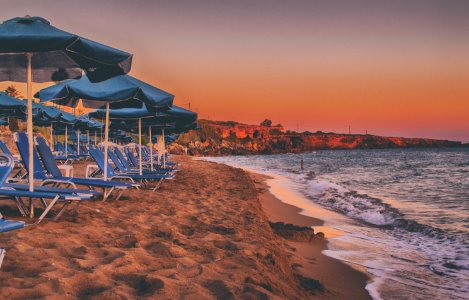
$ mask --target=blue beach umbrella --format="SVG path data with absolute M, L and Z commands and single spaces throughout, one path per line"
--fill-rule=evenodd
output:
M 29 146 L 29 169 L 34 170 L 33 161 L 32 93 L 32 82 L 41 82 L 58 81 L 70 78 L 77 78 L 81 76 L 82 69 L 92 81 L 101 81 L 116 75 L 129 73 L 131 67 L 132 55 L 126 52 L 115 49 L 61 30 L 53 27 L 45 18 L 25 16 L 11 19 L 3 22 L 0 26 L 0 81 L 27 82 L 27 97 L 28 101 L 27 122 Z M 33 172 L 29 172 L 29 190 L 34 191 L 33 180 Z
M 80 130 L 86 130 L 87 132 L 88 140 L 91 140 L 90 137 L 90 133 L 94 133 L 94 138 L 93 140 L 96 146 L 97 139 L 97 135 L 98 131 L 102 131 L 102 129 L 104 126 L 104 124 L 95 120 L 91 119 L 88 114 L 86 114 L 79 117 L 78 116 L 78 121 L 75 125 L 75 128 L 77 128 Z M 89 145 L 89 141 L 88 142 Z
M 77 122 L 77 118 L 72 114 L 64 111 L 52 106 L 48 106 L 41 104 L 37 103 L 33 103 L 33 122 L 35 125 L 45 127 L 50 126 L 50 146 L 53 150 L 54 140 L 53 142 L 54 130 L 54 126 L 56 127 L 55 129 L 60 129 L 64 132 L 65 138 L 65 142 L 68 143 L 68 130 L 69 126 L 73 126 Z M 68 156 L 68 150 L 66 146 L 65 151 L 65 155 Z
M 170 108 L 164 111 L 160 111 L 156 110 L 151 107 L 145 105 L 140 108 L 136 108 L 114 109 L 109 111 L 109 118 L 114 120 L 114 123 L 116 127 L 124 128 L 131 131 L 138 127 L 138 131 L 140 148 L 139 149 L 141 158 L 141 141 L 142 127 L 147 128 L 150 139 L 150 157 L 152 158 L 153 147 L 152 142 L 152 128 L 156 126 L 160 129 L 164 140 L 165 127 L 183 128 L 197 121 L 197 114 L 191 111 L 174 105 Z M 90 113 L 90 116 L 100 118 L 107 112 L 105 110 L 99 109 Z M 140 163 L 140 172 L 142 172 L 142 167 Z M 138 126 L 135 125 L 138 121 Z M 150 164 L 153 165 L 152 160 Z
M 107 156 L 109 132 L 109 113 L 110 108 L 141 108 L 144 104 L 156 111 L 161 111 L 169 109 L 172 105 L 174 97 L 173 95 L 128 75 L 120 75 L 98 83 L 91 83 L 89 79 L 85 76 L 78 80 L 68 80 L 50 87 L 43 89 L 36 94 L 36 97 L 40 98 L 41 102 L 52 101 L 59 104 L 74 107 L 81 101 L 85 107 L 100 108 L 106 108 L 105 121 L 105 150 L 104 179 L 107 180 Z
M 10 96 L 4 92 L 0 92 L 0 117 L 6 117 L 23 118 L 24 116 L 25 102 L 22 101 L 14 97 Z

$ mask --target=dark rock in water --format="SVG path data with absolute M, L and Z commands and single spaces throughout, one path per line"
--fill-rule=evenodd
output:
M 457 265 L 450 262 L 446 263 L 442 265 L 445 266 L 447 268 L 457 270 L 461 270 L 462 268 L 462 267 Z
M 319 239 L 323 239 L 325 238 L 325 234 L 323 232 L 319 232 L 315 234 L 315 238 Z
M 299 281 L 301 286 L 305 289 L 310 292 L 323 291 L 324 291 L 324 286 L 318 280 L 303 276 L 304 275 L 298 274 L 296 276 Z
M 269 222 L 270 226 L 276 234 L 281 236 L 286 239 L 289 240 L 301 242 L 311 242 L 315 237 L 313 229 L 309 227 L 293 225 L 294 224 L 287 224 L 283 222 L 277 222 L 275 223 Z

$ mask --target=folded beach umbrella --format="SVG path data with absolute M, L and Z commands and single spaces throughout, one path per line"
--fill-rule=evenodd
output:
M 43 89 L 36 94 L 36 97 L 40 98 L 41 102 L 52 101 L 59 104 L 74 107 L 81 101 L 85 107 L 102 108 L 106 107 L 105 120 L 105 150 L 104 179 L 107 180 L 107 168 L 108 164 L 107 160 L 108 150 L 107 142 L 109 137 L 109 113 L 110 108 L 139 108 L 145 105 L 156 111 L 161 111 L 169 109 L 172 105 L 174 97 L 175 96 L 128 75 L 120 75 L 98 83 L 91 83 L 89 79 L 85 76 L 78 80 L 67 80 L 53 86 Z
M 41 82 L 58 81 L 70 78 L 77 78 L 81 76 L 82 69 L 92 81 L 101 81 L 117 75 L 129 73 L 131 67 L 132 55 L 126 52 L 115 49 L 58 29 L 53 27 L 45 18 L 25 16 L 11 19 L 3 22 L 0 26 L 0 81 L 6 81 L 27 82 L 28 114 L 27 123 L 29 143 L 29 169 L 34 170 L 33 163 L 32 90 L 32 82 Z M 34 191 L 33 180 L 33 172 L 29 172 L 29 185 L 30 191 Z

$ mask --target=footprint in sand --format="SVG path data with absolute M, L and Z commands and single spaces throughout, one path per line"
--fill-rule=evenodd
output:
M 151 296 L 156 292 L 164 288 L 164 282 L 160 279 L 156 277 L 151 277 L 147 275 L 141 274 L 130 274 L 126 273 L 124 274 L 115 274 L 112 276 L 114 280 L 122 282 L 133 289 L 136 296 Z

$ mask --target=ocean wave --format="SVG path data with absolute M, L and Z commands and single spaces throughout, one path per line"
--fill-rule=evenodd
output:
M 397 209 L 380 199 L 365 194 L 361 194 L 338 184 L 322 179 L 315 179 L 308 175 L 302 175 L 295 178 L 306 186 L 305 194 L 315 202 L 335 211 L 346 215 L 352 218 L 366 223 L 375 226 L 386 228 L 393 228 L 420 233 L 427 236 L 440 239 L 445 239 L 449 237 L 444 230 L 428 225 L 422 224 L 414 220 L 409 220 Z
M 355 191 L 348 190 L 348 189 L 335 183 L 320 179 L 310 180 L 305 176 L 299 180 L 306 185 L 306 195 L 311 198 L 316 202 L 333 210 L 344 214 L 352 218 L 377 226 L 389 226 L 394 224 L 397 219 L 402 217 L 402 214 L 396 209 L 385 203 L 380 199 L 361 194 Z

